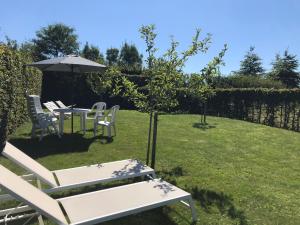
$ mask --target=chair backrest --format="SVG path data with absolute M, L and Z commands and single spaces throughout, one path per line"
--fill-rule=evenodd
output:
M 91 110 L 96 110 L 95 117 L 103 115 L 106 109 L 106 103 L 104 102 L 97 102 L 92 106 Z
M 55 111 L 54 110 L 54 109 L 58 109 L 59 107 L 52 101 L 50 101 L 42 104 L 51 112 Z
M 120 107 L 119 105 L 117 105 L 113 106 L 110 110 L 111 117 L 111 121 L 109 122 L 114 123 L 115 123 L 116 119 L 116 115 L 117 111 L 121 108 Z
M 59 100 L 54 102 L 61 108 L 68 108 L 62 101 Z
M 64 215 L 59 205 L 58 201 L 52 198 L 18 176 L 1 165 L 0 166 L 0 186 L 5 190 L 11 195 L 17 199 L 28 205 L 33 209 L 53 220 L 59 224 L 68 224 Z
M 44 113 L 44 112 L 41 105 L 40 98 L 39 96 L 35 95 L 31 95 L 27 96 L 27 103 L 28 111 L 30 118 L 33 123 L 38 123 L 38 114 Z
M 14 162 L 18 165 L 22 167 L 26 170 L 32 173 L 36 176 L 41 180 L 46 183 L 52 187 L 57 187 L 57 184 L 54 176 L 53 173 L 43 166 L 36 161 L 31 158 L 20 150 L 8 142 L 6 142 L 6 145 L 2 152 L 2 155 Z

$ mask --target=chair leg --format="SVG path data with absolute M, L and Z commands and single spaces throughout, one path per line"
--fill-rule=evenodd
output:
M 61 137 L 59 130 L 55 124 L 53 126 L 55 132 L 58 136 L 60 139 Z
M 111 138 L 111 126 L 107 126 L 108 133 L 108 137 Z
M 42 128 L 40 136 L 39 141 L 43 141 L 42 140 L 45 134 L 45 128 Z
M 115 124 L 113 124 L 114 134 L 116 137 L 116 129 Z
M 35 132 L 36 130 L 34 124 L 32 127 L 31 133 L 31 137 L 34 138 L 35 138 L 36 134 Z
M 96 136 L 97 130 L 97 125 L 98 124 L 94 123 L 94 138 Z
M 104 126 L 102 126 L 102 134 L 104 137 Z

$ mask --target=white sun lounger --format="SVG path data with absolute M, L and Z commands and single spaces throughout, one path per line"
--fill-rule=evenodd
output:
M 65 108 L 63 109 L 69 108 L 73 106 L 76 106 L 74 105 L 67 106 L 61 101 L 59 100 L 54 102 L 61 108 Z
M 27 178 L 36 177 L 43 182 L 50 186 L 50 189 L 44 191 L 49 193 L 53 192 L 95 184 L 108 182 L 136 177 L 140 177 L 150 175 L 155 178 L 155 173 L 153 169 L 136 160 L 130 159 L 105 163 L 87 166 L 77 167 L 74 168 L 50 171 L 8 142 L 6 142 L 6 145 L 1 154 L 34 175 L 27 175 Z M 6 200 L 10 196 L 4 195 L 0 196 L 0 200 Z
M 83 225 L 94 224 L 118 218 L 148 210 L 167 205 L 180 201 L 184 201 L 191 209 L 194 223 L 196 220 L 196 214 L 192 199 L 190 194 L 164 181 L 156 179 L 108 189 L 57 199 L 55 200 L 29 183 L 25 181 L 1 165 L 0 166 L 0 186 L 6 191 L 17 199 L 26 204 L 32 209 L 37 211 L 37 215 L 41 214 L 58 224 Z M 0 222 L 6 222 L 18 219 L 18 217 L 10 217 L 6 216 L 4 220 Z M 9 209 L 0 211 L 0 215 L 7 213 Z M 22 218 L 27 218 L 25 213 Z M 35 214 L 29 214 L 30 217 Z M 18 207 L 14 209 L 18 211 Z M 11 215 L 14 212 L 10 211 Z

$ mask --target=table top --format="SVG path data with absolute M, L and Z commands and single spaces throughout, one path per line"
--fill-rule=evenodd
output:
M 55 112 L 69 113 L 70 112 L 75 113 L 86 112 L 90 112 L 91 110 L 92 109 L 77 108 L 57 108 L 59 109 L 54 109 Z

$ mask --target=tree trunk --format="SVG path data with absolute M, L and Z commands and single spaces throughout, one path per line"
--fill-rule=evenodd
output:
M 148 135 L 148 139 L 147 150 L 146 161 L 146 165 L 149 165 L 150 147 L 151 145 L 151 140 L 152 126 L 152 122 L 153 114 L 151 110 L 150 115 L 149 126 Z
M 203 107 L 203 123 L 206 124 L 206 109 L 207 107 L 206 102 L 204 102 Z
M 153 130 L 152 147 L 152 151 L 151 168 L 155 169 L 153 168 L 155 168 L 156 156 L 156 147 L 157 133 L 158 117 L 158 112 L 154 112 L 154 115 Z

